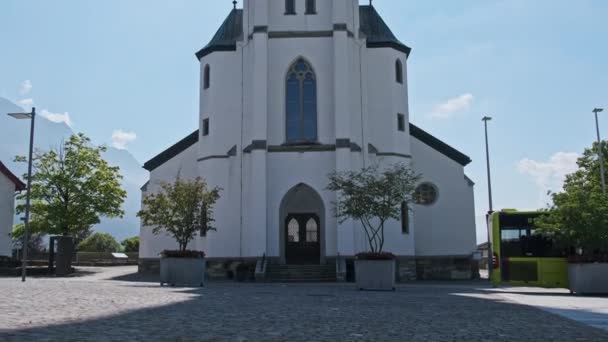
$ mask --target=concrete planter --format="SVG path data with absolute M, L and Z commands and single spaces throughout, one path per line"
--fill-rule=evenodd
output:
M 608 263 L 584 263 L 576 264 L 569 264 L 568 268 L 569 286 L 571 293 L 578 294 L 608 294 Z
M 177 285 L 195 287 L 203 287 L 206 268 L 206 262 L 204 258 L 169 258 L 161 257 L 160 262 L 160 283 L 162 287 L 165 283 L 171 286 Z
M 395 291 L 395 260 L 355 260 L 355 270 L 356 284 L 358 289 L 363 290 Z

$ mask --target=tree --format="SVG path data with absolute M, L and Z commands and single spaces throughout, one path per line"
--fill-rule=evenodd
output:
M 552 194 L 552 206 L 545 211 L 545 215 L 536 220 L 536 224 L 539 228 L 539 232 L 550 235 L 562 248 L 574 247 L 582 250 L 583 256 L 591 257 L 608 253 L 608 196 L 604 195 L 601 187 L 599 162 L 597 155 L 599 145 L 597 143 L 590 149 L 586 149 L 577 162 L 579 169 L 566 177 L 562 192 Z M 604 141 L 602 145 L 604 156 L 608 156 L 608 144 Z M 608 170 L 608 161 L 606 161 L 605 169 Z
M 398 163 L 381 170 L 378 164 L 355 171 L 334 172 L 329 175 L 330 182 L 326 190 L 337 191 L 337 201 L 334 205 L 334 211 L 340 223 L 352 218 L 361 222 L 369 244 L 369 248 L 372 253 L 382 253 L 384 245 L 384 227 L 386 222 L 392 219 L 399 220 L 401 215 L 401 206 L 403 202 L 407 204 L 411 202 L 419 176 L 407 165 Z
M 185 252 L 190 241 L 199 233 L 204 236 L 207 232 L 217 230 L 213 225 L 213 208 L 220 196 L 221 189 L 217 187 L 210 189 L 205 181 L 200 178 L 190 181 L 181 179 L 178 175 L 174 183 L 165 183 L 161 185 L 161 189 L 158 193 L 147 195 L 143 200 L 143 209 L 138 213 L 143 225 L 152 228 L 155 235 L 165 232 L 173 237 L 179 245 L 180 252 Z
M 78 246 L 78 250 L 82 252 L 117 252 L 121 250 L 120 244 L 116 241 L 112 235 L 105 233 L 96 232 L 82 241 Z
M 131 252 L 136 253 L 134 252 L 139 252 L 139 241 L 140 241 L 138 236 L 137 236 L 122 240 L 121 244 L 125 253 Z
M 89 138 L 82 134 L 72 136 L 57 149 L 52 149 L 47 152 L 36 151 L 33 158 L 33 168 L 31 192 L 31 220 L 32 232 L 69 236 L 74 236 L 78 241 L 89 235 L 92 226 L 99 223 L 101 216 L 110 217 L 122 217 L 123 213 L 121 207 L 126 195 L 120 184 L 121 177 L 118 167 L 112 167 L 101 157 L 101 153 L 105 151 L 105 147 L 92 147 Z M 26 194 L 21 194 L 18 198 L 20 203 L 17 207 L 17 211 L 22 214 L 25 210 L 24 202 Z M 26 162 L 25 157 L 17 157 L 15 161 Z

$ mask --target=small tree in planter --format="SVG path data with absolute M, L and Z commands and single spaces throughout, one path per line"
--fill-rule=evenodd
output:
M 553 205 L 548 209 L 545 215 L 535 220 L 540 232 L 549 235 L 559 246 L 572 249 L 569 258 L 569 282 L 571 291 L 578 293 L 608 293 L 608 197 L 602 191 L 597 153 L 599 145 L 595 144 L 593 148 L 585 150 L 583 155 L 577 162 L 579 169 L 566 177 L 563 192 L 552 194 Z M 605 156 L 608 151 L 607 144 L 603 142 L 603 149 Z
M 400 220 L 403 203 L 409 209 L 409 204 L 412 200 L 416 185 L 420 178 L 410 167 L 404 164 L 398 163 L 381 170 L 378 164 L 356 171 L 335 172 L 329 175 L 330 182 L 326 189 L 337 192 L 337 201 L 334 205 L 334 211 L 340 223 L 350 219 L 359 221 L 365 232 L 368 242 L 369 251 L 363 253 L 359 253 L 355 262 L 355 270 L 357 285 L 360 289 L 370 289 L 393 290 L 395 281 L 395 256 L 383 251 L 385 240 L 385 225 L 388 220 Z
M 166 233 L 172 236 L 179 245 L 179 251 L 163 251 L 161 255 L 161 285 L 165 283 L 174 284 L 203 285 L 205 269 L 204 252 L 187 250 L 188 244 L 198 234 L 205 235 L 210 231 L 215 231 L 213 215 L 213 207 L 219 198 L 221 189 L 216 187 L 210 190 L 205 181 L 200 178 L 190 181 L 177 177 L 174 183 L 170 184 L 166 183 L 161 185 L 161 191 L 148 195 L 143 200 L 143 209 L 138 213 L 143 225 L 152 228 L 154 234 Z

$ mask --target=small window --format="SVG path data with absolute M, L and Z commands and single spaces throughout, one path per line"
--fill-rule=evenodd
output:
M 288 15 L 294 15 L 296 14 L 295 5 L 295 0 L 285 0 L 285 14 Z
M 396 82 L 400 84 L 403 84 L 403 67 L 401 62 L 398 58 L 395 64 Z
M 398 130 L 402 132 L 405 132 L 405 118 L 404 114 L 397 114 L 398 124 Z
M 297 220 L 293 218 L 289 221 L 288 226 L 288 242 L 300 242 L 299 230 L 300 230 L 299 224 Z
M 202 135 L 204 136 L 208 136 L 209 134 L 209 119 L 207 118 L 208 119 L 204 119 L 203 122 Z
M 306 242 L 318 242 L 318 226 L 316 220 L 312 218 L 310 218 L 307 223 L 306 226 Z
M 415 202 L 420 205 L 429 206 L 435 204 L 437 200 L 438 196 L 438 191 L 436 186 L 430 183 L 423 183 L 416 188 L 414 195 Z
M 208 89 L 210 86 L 210 66 L 208 65 L 206 65 L 204 69 L 204 83 L 203 87 L 204 89 Z
M 306 0 L 306 12 L 304 12 L 308 15 L 316 14 L 316 0 Z
M 207 208 L 204 204 L 201 209 L 201 223 L 200 236 L 202 237 L 206 237 L 207 235 L 208 220 L 207 215 Z
M 404 201 L 401 205 L 401 225 L 402 233 L 405 234 L 409 234 L 410 230 L 409 223 L 409 208 L 408 203 Z

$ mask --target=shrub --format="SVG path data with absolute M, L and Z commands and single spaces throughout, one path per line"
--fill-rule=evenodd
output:
M 118 242 L 113 238 L 113 236 L 107 233 L 101 233 L 97 232 L 88 237 L 84 240 L 78 245 L 78 250 L 82 252 L 116 252 L 121 250 L 120 246 Z
M 121 243 L 124 252 L 127 253 L 132 252 L 134 253 L 139 252 L 139 237 L 135 236 L 137 237 L 133 237 L 123 240 Z

